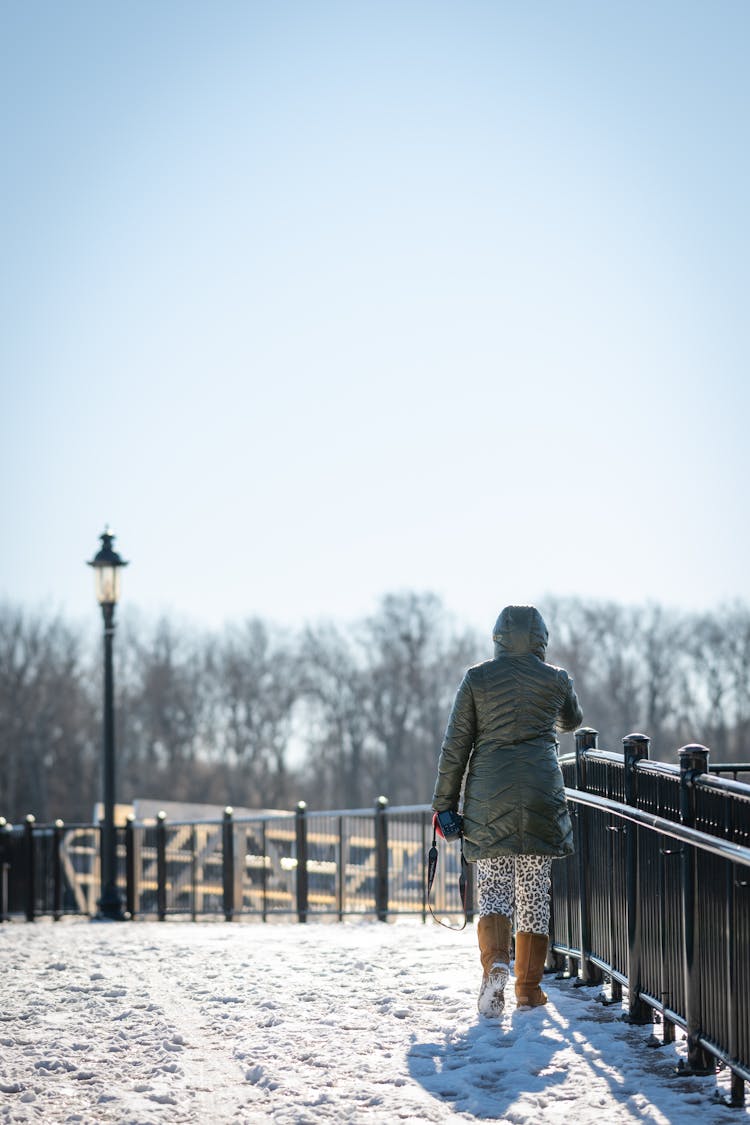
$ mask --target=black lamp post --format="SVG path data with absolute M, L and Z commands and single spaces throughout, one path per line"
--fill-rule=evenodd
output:
M 112 547 L 114 533 L 107 527 L 101 537 L 102 548 L 88 564 L 94 568 L 97 599 L 102 609 L 104 624 L 104 716 L 103 739 L 103 819 L 101 829 L 101 896 L 98 904 L 100 917 L 123 921 L 122 900 L 117 887 L 116 836 L 114 820 L 115 800 L 114 694 L 113 689 L 113 659 L 114 613 L 120 590 L 120 569 L 127 564 Z

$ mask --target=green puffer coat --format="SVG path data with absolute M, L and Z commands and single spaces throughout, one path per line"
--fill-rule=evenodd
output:
M 572 731 L 582 722 L 582 713 L 568 673 L 545 662 L 548 632 L 541 614 L 532 606 L 508 606 L 502 611 L 493 632 L 495 658 L 470 668 L 458 689 L 442 745 L 433 800 L 434 810 L 458 809 L 462 782 L 466 773 L 463 809 L 466 859 L 470 861 L 505 855 L 538 855 L 561 857 L 573 852 L 572 831 L 557 754 L 558 744 L 554 729 Z

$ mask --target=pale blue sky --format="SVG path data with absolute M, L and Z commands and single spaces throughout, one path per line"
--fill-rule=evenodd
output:
M 698 608 L 750 594 L 748 510 L 748 43 L 750 4 L 660 0 L 389 2 L 49 2 L 2 0 L 0 14 L 2 472 L 0 597 L 84 619 L 93 613 L 93 585 L 84 565 L 108 520 L 127 559 L 123 602 L 149 614 L 166 610 L 208 625 L 253 613 L 283 621 L 358 617 L 387 590 L 432 589 L 466 622 L 489 625 L 502 604 L 568 594 Z

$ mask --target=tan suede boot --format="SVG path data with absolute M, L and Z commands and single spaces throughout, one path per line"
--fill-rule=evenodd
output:
M 498 1016 L 504 1011 L 504 989 L 509 976 L 509 969 L 511 930 L 511 923 L 508 917 L 498 914 L 480 915 L 477 931 L 483 974 L 477 1005 L 480 1013 L 489 1016 Z
M 542 979 L 548 944 L 548 935 L 517 931 L 515 939 L 515 991 L 518 1008 L 530 1008 L 546 1004 L 548 997 L 539 986 Z

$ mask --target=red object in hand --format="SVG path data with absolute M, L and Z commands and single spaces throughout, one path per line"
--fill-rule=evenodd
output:
M 438 813 L 434 812 L 432 821 L 434 834 L 439 836 L 445 840 L 445 837 L 439 822 L 438 817 Z

